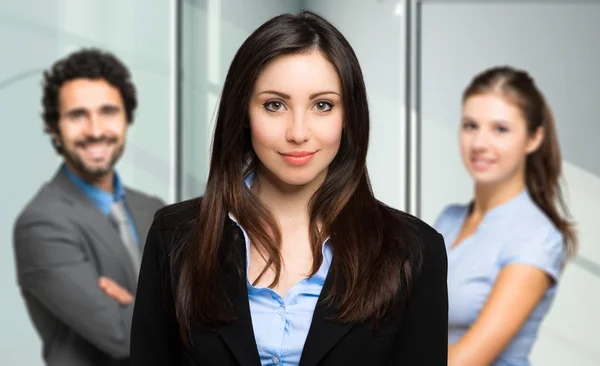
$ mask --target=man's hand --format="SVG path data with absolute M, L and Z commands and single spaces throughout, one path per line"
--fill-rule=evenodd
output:
M 134 298 L 129 292 L 114 281 L 106 277 L 100 277 L 99 282 L 99 287 L 104 291 L 106 295 L 123 305 L 129 304 L 133 302 Z

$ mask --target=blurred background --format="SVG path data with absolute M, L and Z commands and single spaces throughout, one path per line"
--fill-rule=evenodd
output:
M 468 201 L 472 196 L 472 183 L 459 158 L 457 137 L 462 91 L 475 73 L 493 65 L 508 64 L 530 71 L 554 110 L 564 161 L 567 200 L 578 225 L 581 247 L 575 262 L 566 268 L 556 300 L 544 323 L 532 356 L 533 365 L 600 365 L 600 356 L 595 337 L 600 326 L 600 175 L 600 123 L 596 120 L 600 114 L 600 1 L 523 1 L 267 0 L 1 0 L 0 7 L 0 109 L 6 134 L 0 148 L 0 158 L 5 170 L 0 208 L 0 236 L 5 244 L 0 247 L 0 288 L 3 292 L 0 315 L 0 365 L 42 365 L 40 343 L 29 320 L 16 283 L 11 234 L 16 215 L 44 181 L 49 180 L 61 160 L 52 149 L 40 118 L 41 72 L 59 58 L 85 45 L 109 49 L 130 67 L 139 92 L 139 105 L 124 157 L 117 168 L 126 184 L 155 195 L 170 203 L 202 194 L 207 176 L 216 105 L 230 61 L 241 43 L 255 28 L 273 16 L 306 8 L 316 11 L 336 25 L 352 44 L 363 68 L 369 97 L 372 121 L 368 167 L 376 197 L 388 204 L 415 214 L 431 224 L 447 203 Z

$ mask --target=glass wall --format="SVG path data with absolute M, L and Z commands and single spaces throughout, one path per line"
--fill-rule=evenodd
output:
M 129 131 L 126 152 L 118 167 L 119 173 L 127 185 L 158 196 L 168 202 L 174 198 L 173 129 L 172 110 L 170 106 L 172 31 L 174 27 L 170 1 L 156 0 L 22 0 L 0 2 L 0 49 L 4 50 L 0 62 L 0 110 L 2 110 L 5 135 L 0 150 L 4 173 L 1 185 L 0 233 L 3 244 L 0 248 L 0 288 L 3 294 L 0 316 L 0 365 L 31 366 L 42 365 L 40 342 L 30 322 L 16 284 L 12 244 L 12 226 L 17 214 L 32 197 L 44 182 L 51 178 L 60 160 L 52 148 L 48 136 L 43 133 L 43 123 L 40 117 L 41 107 L 41 72 L 57 59 L 82 46 L 97 46 L 113 52 L 130 67 L 139 95 L 139 104 L 134 124 Z

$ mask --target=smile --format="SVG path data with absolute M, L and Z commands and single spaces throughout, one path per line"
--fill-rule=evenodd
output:
M 105 157 L 107 155 L 108 155 L 113 144 L 104 142 L 106 143 L 91 143 L 84 145 L 81 149 L 86 157 L 93 160 Z
M 480 158 L 472 158 L 471 161 L 472 166 L 475 171 L 484 171 L 491 167 L 492 166 L 494 162 L 492 160 Z
M 314 156 L 315 153 L 301 151 L 301 152 L 280 153 L 280 154 L 285 162 L 292 165 L 304 165 L 311 161 Z

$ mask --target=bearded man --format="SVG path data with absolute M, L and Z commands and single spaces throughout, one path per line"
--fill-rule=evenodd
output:
M 109 366 L 128 364 L 130 329 L 140 261 L 146 236 L 155 212 L 165 204 L 160 200 L 124 186 L 114 168 L 124 150 L 128 128 L 133 122 L 137 103 L 136 90 L 127 67 L 112 54 L 96 49 L 81 49 L 56 62 L 44 73 L 42 106 L 45 129 L 50 136 L 52 145 L 63 161 L 53 178 L 41 187 L 17 218 L 13 234 L 18 283 L 32 322 L 43 343 L 42 356 L 47 365 Z

